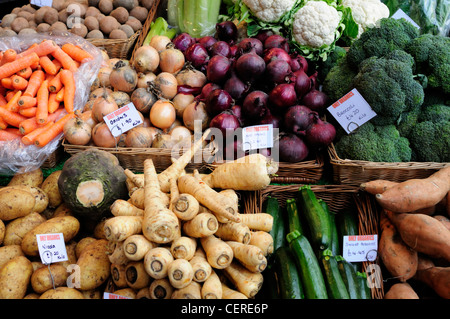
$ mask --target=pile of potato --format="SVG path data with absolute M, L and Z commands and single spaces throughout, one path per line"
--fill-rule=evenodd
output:
M 47 6 L 39 7 L 29 4 L 13 9 L 11 13 L 5 15 L 0 24 L 0 36 L 11 36 L 28 34 L 32 34 L 37 32 L 68 31 L 87 39 L 127 39 L 134 35 L 138 30 L 141 30 L 153 1 L 147 0 L 75 0 L 69 1 L 65 0 L 54 0 L 51 7 Z

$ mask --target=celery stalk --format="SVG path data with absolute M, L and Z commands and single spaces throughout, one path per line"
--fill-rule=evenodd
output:
M 195 37 L 199 37 L 207 35 L 209 35 L 210 22 L 208 18 L 209 18 L 208 11 L 208 6 L 211 1 L 207 0 L 197 0 L 196 2 L 196 6 L 195 19 L 193 25 L 193 31 L 195 35 Z
M 186 31 L 187 32 L 194 37 L 198 37 L 195 33 L 194 24 L 197 18 L 196 15 L 196 0 L 184 0 L 184 23 Z
M 167 11 L 167 22 L 173 27 L 178 27 L 178 17 L 177 0 L 168 0 Z
M 152 38 L 157 35 L 165 35 L 172 39 L 178 31 L 178 28 L 169 28 L 169 25 L 167 21 L 162 17 L 158 17 L 154 22 L 152 22 L 150 29 L 145 38 L 142 45 L 149 45 L 151 41 Z
M 217 24 L 221 6 L 222 0 L 210 0 L 210 2 L 208 20 L 211 25 L 211 33 L 214 33 L 215 31 L 215 25 Z
M 186 32 L 186 28 L 184 22 L 184 0 L 177 0 L 177 16 L 178 26 L 181 32 Z

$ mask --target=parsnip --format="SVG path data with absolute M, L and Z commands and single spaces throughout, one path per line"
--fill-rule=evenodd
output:
M 125 268 L 126 280 L 128 287 L 137 290 L 149 286 L 151 279 L 150 275 L 146 271 L 143 261 L 130 261 Z
M 189 260 L 193 258 L 197 248 L 197 241 L 193 238 L 185 236 L 181 236 L 173 241 L 171 245 L 171 252 L 175 259 L 184 259 Z
M 225 241 L 233 250 L 234 257 L 239 260 L 241 264 L 251 272 L 262 272 L 266 268 L 267 264 L 267 260 L 263 252 L 259 247 L 252 245 L 244 244 L 239 242 L 233 241 Z
M 219 223 L 218 223 L 217 219 L 214 214 L 208 213 L 201 213 L 196 215 L 193 219 L 184 222 L 182 227 L 183 231 L 187 236 L 197 238 L 206 237 L 213 234 L 217 231 Z
M 208 262 L 206 258 L 206 256 L 202 248 L 198 247 L 193 257 L 190 261 L 191 264 L 194 272 L 194 276 L 193 280 L 199 282 L 204 282 L 208 279 L 212 272 L 213 271 L 211 266 Z
M 125 200 L 121 199 L 116 199 L 113 203 L 110 208 L 112 215 L 117 216 L 143 216 L 144 214 L 144 210 L 139 208 L 135 206 L 131 203 Z
M 240 242 L 246 244 L 248 244 L 251 238 L 251 232 L 248 226 L 242 223 L 229 222 L 227 223 L 219 223 L 217 231 L 214 234 L 224 240 L 230 240 Z
M 189 285 L 193 281 L 194 273 L 192 266 L 187 259 L 174 259 L 168 266 L 168 278 L 172 286 L 177 289 L 183 288 Z
M 140 233 L 142 229 L 142 224 L 143 218 L 140 216 L 116 216 L 107 220 L 104 225 L 104 229 L 106 238 L 111 241 L 122 241 L 132 235 Z
M 230 246 L 222 240 L 214 235 L 209 236 L 200 238 L 200 242 L 202 247 L 205 252 L 207 260 L 212 267 L 218 269 L 223 269 L 229 266 L 233 259 L 233 252 Z
M 205 280 L 202 286 L 201 291 L 202 299 L 222 299 L 222 284 L 219 277 L 216 273 L 217 272 L 212 271 L 210 276 Z
M 146 237 L 141 234 L 134 234 L 125 239 L 123 247 L 124 253 L 126 257 L 130 260 L 135 261 L 139 261 L 143 259 L 148 251 L 157 245 L 149 241 Z
M 169 278 L 162 278 L 160 279 L 154 279 L 151 283 L 149 287 L 149 294 L 151 299 L 171 299 L 172 294 L 174 290 L 174 288 L 170 283 L 168 279 Z
M 263 252 L 265 256 L 270 255 L 274 250 L 273 242 L 273 238 L 270 234 L 270 233 L 263 231 L 252 231 L 251 234 L 251 238 L 249 242 L 250 245 L 254 245 L 260 248 Z
M 257 213 L 253 214 L 240 214 L 240 218 L 242 223 L 248 226 L 250 229 L 255 230 L 264 231 L 268 232 L 271 231 L 273 224 L 273 218 L 270 214 L 266 213 Z
M 253 298 L 258 293 L 262 286 L 263 282 L 263 275 L 259 272 L 252 272 L 247 269 L 238 262 L 234 261 L 223 270 L 225 275 L 233 284 L 237 289 L 237 290 L 245 295 L 249 298 Z
M 150 249 L 147 253 L 144 258 L 144 265 L 147 273 L 154 279 L 161 279 L 167 277 L 168 271 L 168 266 L 174 259 L 168 248 L 162 247 L 157 247 Z

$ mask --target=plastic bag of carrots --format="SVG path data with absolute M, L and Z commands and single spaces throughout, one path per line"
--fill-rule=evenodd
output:
M 65 121 L 74 116 L 74 111 L 82 109 L 88 98 L 91 86 L 96 77 L 102 61 L 101 51 L 89 42 L 78 36 L 67 33 L 59 35 L 43 33 L 26 36 L 0 37 L 0 174 L 9 175 L 19 172 L 26 172 L 40 167 L 47 158 L 51 154 L 58 148 L 63 135 L 62 131 Z

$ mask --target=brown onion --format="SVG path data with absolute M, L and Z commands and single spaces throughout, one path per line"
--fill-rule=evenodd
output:
M 178 93 L 172 100 L 174 106 L 176 111 L 177 117 L 181 118 L 183 117 L 183 113 L 185 109 L 189 104 L 193 102 L 195 98 L 194 95 L 190 94 Z
M 143 45 L 136 49 L 134 55 L 133 66 L 138 73 L 143 73 L 154 72 L 158 69 L 160 59 L 158 51 L 153 47 L 149 45 Z
M 97 123 L 97 122 L 92 116 L 92 110 L 86 110 L 76 115 L 80 118 L 80 119 L 87 123 L 91 128 L 92 131 L 92 129 Z
M 183 126 L 176 126 L 169 131 L 169 133 L 174 140 L 178 142 L 179 141 L 189 137 L 191 137 L 192 133 L 191 132 L 187 127 Z
M 164 35 L 156 35 L 154 36 L 153 36 L 149 44 L 151 46 L 156 49 L 158 53 L 160 53 L 166 49 L 168 45 L 172 43 L 171 39 L 168 37 Z
M 168 130 L 175 121 L 176 117 L 176 112 L 174 107 L 171 101 L 167 100 L 157 100 L 153 105 L 150 111 L 150 121 L 152 125 L 163 130 Z
M 71 144 L 76 145 L 85 145 L 89 143 L 91 139 L 92 133 L 92 128 L 89 124 L 79 117 L 75 117 L 70 119 L 64 124 L 63 129 L 65 139 Z
M 109 128 L 105 122 L 100 123 L 96 124 L 92 131 L 92 140 L 94 144 L 95 145 L 99 147 L 112 148 L 116 147 L 121 137 L 121 135 L 114 137 L 111 132 Z
M 147 148 L 151 147 L 153 141 L 153 137 L 152 133 L 148 128 L 139 126 L 133 128 L 127 132 L 124 143 L 126 147 Z
M 96 98 L 92 107 L 92 116 L 95 121 L 99 123 L 104 121 L 103 117 L 108 114 L 118 109 L 118 106 L 113 97 L 105 92 L 104 95 L 102 95 Z
M 133 91 L 136 87 L 138 78 L 136 70 L 134 68 L 119 61 L 115 66 L 112 71 L 110 75 L 110 81 L 111 85 L 114 90 L 121 91 L 129 93 Z
M 136 88 L 131 95 L 131 101 L 134 105 L 138 111 L 142 112 L 144 114 L 148 114 L 152 106 L 157 100 L 157 96 L 148 88 Z
M 183 52 L 173 47 L 173 45 L 168 45 L 166 49 L 160 52 L 160 62 L 159 67 L 162 72 L 168 72 L 174 74 L 181 70 L 185 62 L 185 58 Z
M 158 133 L 154 138 L 152 145 L 152 148 L 159 148 L 166 149 L 170 149 L 175 145 L 175 141 L 173 140 L 172 139 L 171 135 L 166 133 Z
M 162 72 L 157 75 L 157 76 L 154 82 L 155 84 L 155 88 L 160 92 L 161 96 L 162 97 L 166 99 L 171 99 L 177 94 L 178 90 L 178 84 L 176 79 L 174 75 L 168 72 Z
M 185 67 L 187 68 L 181 70 L 176 76 L 177 84 L 180 85 L 186 85 L 192 87 L 202 87 L 206 84 L 207 80 L 206 75 L 202 72 L 192 67 Z
M 156 78 L 156 74 L 152 72 L 149 72 L 145 73 L 139 73 L 138 75 L 137 88 L 143 88 L 141 87 L 147 88 L 149 85 L 149 81 L 150 83 L 153 82 Z
M 195 128 L 201 128 L 202 131 L 209 127 L 209 123 L 210 119 L 206 110 L 205 102 L 200 101 L 194 101 L 187 106 L 183 113 L 183 123 L 189 130 L 194 131 Z M 196 126 L 196 121 L 199 121 L 200 127 Z

